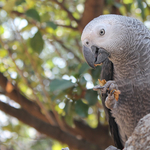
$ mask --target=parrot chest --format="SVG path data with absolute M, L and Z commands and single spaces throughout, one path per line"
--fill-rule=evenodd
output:
M 129 137 L 131 135 L 139 120 L 147 114 L 150 113 L 150 78 L 148 75 L 148 77 L 125 81 L 116 81 L 116 82 L 121 93 L 119 96 L 119 100 L 117 101 L 115 106 L 113 110 L 112 111 L 112 115 L 114 116 L 115 120 L 118 125 L 119 131 L 123 144 L 124 144 Z

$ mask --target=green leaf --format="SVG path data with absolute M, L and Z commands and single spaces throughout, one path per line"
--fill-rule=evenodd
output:
M 25 14 L 29 17 L 30 17 L 35 20 L 40 22 L 40 17 L 38 13 L 35 9 L 31 9 L 27 10 Z
M 73 119 L 72 114 L 68 114 L 70 115 L 66 115 L 65 118 L 66 123 L 71 126 L 73 125 Z
M 52 92 L 57 91 L 63 90 L 73 87 L 75 84 L 68 80 L 62 79 L 55 79 L 51 81 L 50 85 L 50 89 Z
M 65 104 L 65 106 L 63 110 L 65 111 L 65 120 L 68 125 L 72 126 L 73 124 L 73 117 L 72 117 L 74 114 L 74 107 L 73 103 L 75 102 L 72 102 L 68 100 L 67 100 Z
M 90 69 L 89 65 L 87 63 L 83 63 L 80 68 L 79 70 L 79 74 L 81 74 L 85 72 L 89 69 Z
M 78 100 L 75 105 L 75 111 L 79 116 L 83 117 L 87 117 L 88 115 L 88 110 L 89 106 L 86 104 L 81 101 L 83 100 Z
M 27 1 L 24 0 L 17 0 L 15 4 L 18 5 L 22 4 L 22 3 Z
M 47 23 L 46 21 L 47 26 L 48 26 L 54 29 L 55 31 L 57 29 L 57 25 L 53 22 L 52 21 L 48 21 Z
M 65 106 L 63 110 L 64 110 L 66 114 L 69 114 L 70 112 L 71 107 L 72 103 L 73 102 L 67 101 L 65 104 Z
M 42 35 L 39 30 L 30 41 L 30 44 L 32 48 L 35 52 L 39 53 L 43 50 L 44 44 L 43 37 L 42 39 Z
M 97 103 L 98 99 L 97 98 L 97 92 L 92 90 L 92 89 L 88 90 L 87 89 L 85 97 L 87 102 L 88 102 L 89 105 L 93 105 Z

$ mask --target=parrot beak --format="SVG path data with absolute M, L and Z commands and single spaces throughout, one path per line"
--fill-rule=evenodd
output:
M 109 56 L 109 54 L 105 49 L 96 47 L 97 46 L 91 46 L 91 48 L 89 48 L 85 46 L 83 46 L 83 54 L 86 61 L 89 65 L 90 67 L 95 68 L 95 66 L 99 65 L 105 61 Z
M 95 60 L 94 56 L 91 50 L 92 49 L 87 48 L 89 47 L 83 46 L 83 54 L 86 61 L 90 67 L 95 68 L 94 64 L 94 60 Z

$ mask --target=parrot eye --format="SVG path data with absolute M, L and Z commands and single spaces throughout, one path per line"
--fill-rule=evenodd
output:
M 101 37 L 102 36 L 105 34 L 105 30 L 103 29 L 101 29 L 99 33 Z

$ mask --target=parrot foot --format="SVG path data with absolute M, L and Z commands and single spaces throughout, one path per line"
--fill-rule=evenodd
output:
M 108 95 L 105 102 L 106 107 L 110 109 L 114 108 L 115 105 L 119 98 L 120 90 L 119 92 L 118 87 L 116 83 L 114 82 L 116 81 L 111 81 L 111 80 L 107 82 L 106 83 L 103 87 L 105 88 L 102 89 L 102 93 L 106 93 L 108 90 Z
M 106 81 L 104 82 L 104 80 L 99 80 L 100 84 L 101 85 L 94 86 L 93 90 L 97 91 L 100 90 L 101 90 L 102 93 L 108 93 L 108 95 L 105 102 L 106 107 L 110 109 L 114 108 L 115 103 L 117 102 L 119 98 L 119 94 L 121 93 L 118 89 L 118 87 L 115 81 L 111 80 L 106 82 Z M 102 83 L 103 81 L 104 83 Z
M 110 109 L 113 109 L 117 101 L 116 100 L 114 94 L 108 94 L 108 96 L 106 98 L 105 102 L 105 106 Z
M 100 85 L 97 85 L 93 87 L 93 90 L 97 91 L 101 90 L 102 93 L 106 93 L 111 90 L 112 90 L 112 86 L 113 87 L 115 88 L 115 84 L 117 89 L 118 89 L 117 84 L 116 86 L 115 81 L 111 80 L 106 82 L 105 78 L 104 80 L 100 80 L 98 79 Z M 110 88 L 111 88 L 111 89 L 110 90 Z

